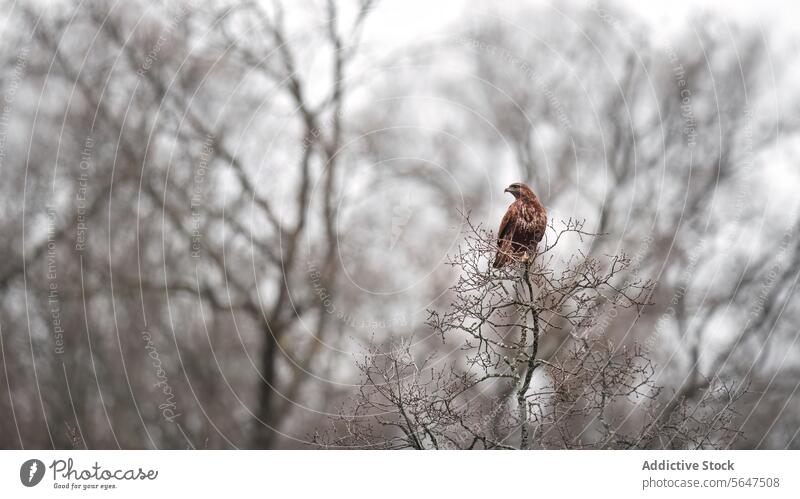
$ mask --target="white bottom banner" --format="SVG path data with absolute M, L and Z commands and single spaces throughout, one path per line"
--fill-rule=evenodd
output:
M 529 495 L 599 493 L 624 497 L 693 497 L 800 497 L 798 472 L 800 453 L 792 451 L 460 451 L 415 452 L 385 451 L 31 451 L 0 451 L 0 491 L 3 497 L 17 498 L 62 497 L 142 497 L 147 494 L 166 497 L 170 494 L 198 493 L 205 497 L 221 494 L 258 494 L 263 497 L 311 496 L 360 497 L 399 497 L 443 495 L 473 497 L 509 493 Z

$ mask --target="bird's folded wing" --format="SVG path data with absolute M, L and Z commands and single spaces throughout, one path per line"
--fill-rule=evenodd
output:
M 498 240 L 497 242 L 498 246 L 502 246 L 502 241 L 505 239 L 511 240 L 513 236 L 515 224 L 515 220 L 513 207 L 509 207 L 502 220 L 500 226 L 498 233 Z

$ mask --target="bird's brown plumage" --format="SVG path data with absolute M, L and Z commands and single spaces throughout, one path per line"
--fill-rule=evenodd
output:
M 498 234 L 498 247 L 493 267 L 499 268 L 516 259 L 534 256 L 538 244 L 542 239 L 547 223 L 546 211 L 534 193 L 527 185 L 520 183 L 513 183 L 504 191 L 511 193 L 516 199 L 509 207 L 501 222 Z

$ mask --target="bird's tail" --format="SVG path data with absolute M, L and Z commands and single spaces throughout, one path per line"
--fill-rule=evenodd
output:
M 497 269 L 502 267 L 506 265 L 510 258 L 508 254 L 502 250 L 498 250 L 495 259 L 493 263 L 493 268 Z

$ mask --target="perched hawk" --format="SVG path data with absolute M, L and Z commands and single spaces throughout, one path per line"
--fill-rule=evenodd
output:
M 547 218 L 545 209 L 533 191 L 526 185 L 522 183 L 513 183 L 503 192 L 509 192 L 515 197 L 515 201 L 511 204 L 501 222 L 498 234 L 498 248 L 493 265 L 494 268 L 500 268 L 515 259 L 523 259 L 532 258 L 535 254 L 537 244 L 541 241 L 547 225 Z

